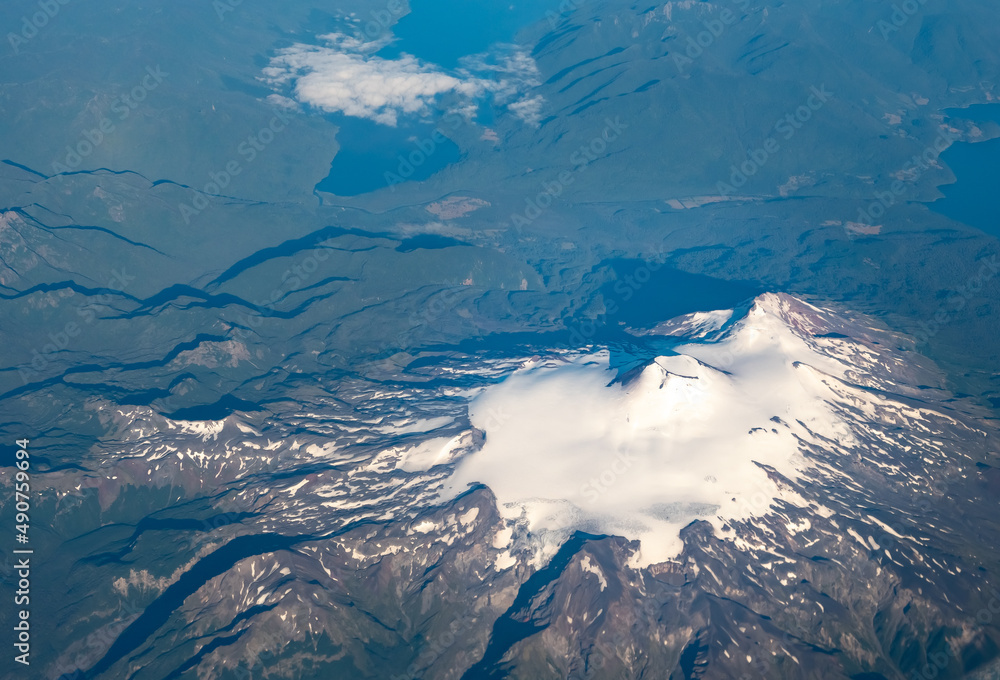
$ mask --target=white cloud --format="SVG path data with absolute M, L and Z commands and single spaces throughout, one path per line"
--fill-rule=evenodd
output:
M 289 110 L 297 110 L 300 108 L 298 103 L 296 101 L 278 94 L 271 94 L 265 99 L 275 107 L 283 108 Z
M 495 63 L 489 63 L 483 58 L 472 58 L 466 63 L 484 75 L 476 75 L 466 68 L 451 74 L 404 53 L 398 59 L 384 59 L 373 54 L 387 43 L 383 40 L 369 42 L 341 34 L 319 36 L 327 44 L 322 46 L 299 44 L 280 50 L 263 73 L 268 82 L 277 87 L 288 86 L 297 101 L 323 110 L 371 120 L 394 127 L 402 115 L 426 116 L 436 109 L 442 96 L 451 95 L 458 100 L 453 109 L 472 115 L 476 100 L 492 92 L 498 103 L 507 105 L 514 114 L 529 122 L 537 121 L 542 102 L 540 97 L 524 98 L 524 90 L 538 84 L 537 69 L 529 56 L 516 52 L 506 55 Z
M 539 124 L 541 117 L 541 112 L 544 102 L 544 98 L 540 96 L 535 97 L 520 99 L 510 104 L 508 108 L 516 115 L 523 120 L 528 123 L 535 126 Z

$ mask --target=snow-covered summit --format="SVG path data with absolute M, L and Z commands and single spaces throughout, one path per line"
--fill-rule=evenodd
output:
M 692 339 L 668 356 L 659 356 L 627 380 L 617 380 L 606 351 L 580 354 L 567 363 L 533 362 L 482 394 L 469 406 L 472 423 L 487 434 L 483 448 L 461 460 L 447 487 L 454 494 L 479 481 L 496 493 L 502 514 L 536 532 L 563 532 L 574 529 L 624 536 L 642 541 L 635 562 L 643 566 L 675 557 L 683 547 L 679 531 L 695 519 L 708 520 L 724 538 L 731 522 L 767 514 L 776 498 L 806 506 L 786 481 L 798 479 L 812 464 L 815 450 L 842 456 L 861 446 L 861 439 L 879 436 L 886 399 L 869 388 L 893 385 L 916 369 L 903 367 L 896 336 L 787 295 L 769 294 L 758 296 L 743 317 L 732 322 L 732 312 L 713 312 L 674 320 L 668 334 Z

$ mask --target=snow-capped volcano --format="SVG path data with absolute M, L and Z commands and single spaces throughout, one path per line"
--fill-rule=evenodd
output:
M 529 362 L 503 382 L 483 392 L 470 406 L 470 421 L 487 435 L 482 449 L 461 459 L 447 487 L 453 494 L 478 481 L 494 491 L 503 517 L 525 523 L 530 532 L 580 530 L 641 540 L 633 565 L 644 566 L 677 557 L 683 547 L 679 531 L 697 518 L 712 523 L 718 537 L 733 537 L 731 521 L 767 515 L 775 499 L 828 517 L 832 510 L 799 495 L 793 482 L 837 458 L 867 451 L 876 466 L 892 466 L 891 455 L 869 449 L 872 443 L 903 445 L 895 426 L 904 419 L 918 424 L 926 419 L 920 408 L 890 397 L 883 391 L 892 388 L 903 396 L 915 394 L 917 382 L 898 384 L 920 372 L 919 366 L 904 364 L 898 338 L 785 295 L 766 294 L 758 297 L 742 318 L 729 311 L 693 314 L 659 326 L 656 332 L 691 340 L 617 380 L 607 350 Z M 908 446 L 932 455 L 941 448 L 929 437 Z M 905 438 L 918 438 L 931 432 L 918 425 L 908 429 Z
M 702 312 L 665 321 L 614 350 L 531 346 L 514 353 L 430 353 L 385 372 L 400 388 L 385 390 L 386 380 L 357 379 L 332 393 L 218 421 L 176 422 L 149 411 L 93 404 L 113 428 L 81 473 L 65 472 L 45 492 L 71 507 L 93 489 L 108 508 L 138 480 L 154 488 L 209 496 L 225 511 L 184 532 L 172 565 L 148 557 L 145 534 L 171 524 L 138 525 L 129 544 L 108 543 L 101 554 L 120 554 L 122 567 L 107 589 L 144 603 L 124 633 L 111 615 L 99 620 L 105 645 L 83 664 L 74 647 L 53 667 L 53 677 L 81 666 L 153 678 L 134 658 L 168 635 L 177 648 L 206 638 L 217 624 L 240 639 L 206 649 L 204 668 L 234 668 L 297 643 L 303 660 L 313 653 L 313 640 L 329 639 L 353 678 L 355 668 L 392 667 L 389 677 L 467 678 L 506 677 L 617 678 L 663 677 L 898 678 L 932 663 L 947 678 L 994 656 L 1000 597 L 981 547 L 1000 545 L 992 524 L 998 482 L 997 427 L 985 412 L 943 390 L 944 375 L 913 349 L 913 343 L 863 317 L 782 295 L 764 295 L 735 310 Z M 610 370 L 623 352 L 635 368 Z M 78 613 L 96 617 L 81 600 Z

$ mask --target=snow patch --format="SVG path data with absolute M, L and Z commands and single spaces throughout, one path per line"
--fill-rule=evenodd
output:
M 469 524 L 477 518 L 479 511 L 479 507 L 471 507 L 467 512 L 458 517 L 459 522 L 463 525 Z
M 494 567 L 496 571 L 503 571 L 515 565 L 517 561 L 510 553 L 509 551 L 504 551 L 498 555 L 495 561 Z
M 399 452 L 399 458 L 396 464 L 396 468 L 408 472 L 425 472 L 438 465 L 449 464 L 473 444 L 473 436 L 471 432 L 466 432 L 454 437 L 441 437 L 433 438 Z
M 843 378 L 850 366 L 813 349 L 811 330 L 786 321 L 789 298 L 764 294 L 747 314 L 720 337 L 677 347 L 675 355 L 660 357 L 623 383 L 610 368 L 607 351 L 573 357 L 566 361 L 531 361 L 501 383 L 485 390 L 470 403 L 470 421 L 487 435 L 483 448 L 463 458 L 441 491 L 445 497 L 455 497 L 473 483 L 484 483 L 494 491 L 502 517 L 526 523 L 532 533 L 582 531 L 618 535 L 641 540 L 641 550 L 633 558 L 633 566 L 646 566 L 676 557 L 683 547 L 678 532 L 696 518 L 711 522 L 719 533 L 726 522 L 767 515 L 775 498 L 790 498 L 761 466 L 767 466 L 794 480 L 806 466 L 800 443 L 853 445 L 853 434 L 828 403 L 836 400 L 829 378 Z M 724 323 L 724 313 L 697 320 L 702 329 Z
M 581 568 L 584 572 L 593 574 L 598 578 L 600 585 L 600 589 L 603 593 L 607 586 L 607 580 L 603 572 L 600 567 L 591 563 L 589 555 L 585 555 L 581 561 Z

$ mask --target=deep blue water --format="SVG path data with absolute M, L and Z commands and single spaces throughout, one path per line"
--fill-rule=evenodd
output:
M 941 161 L 953 171 L 957 179 L 956 183 L 939 187 L 946 197 L 929 204 L 931 210 L 1000 238 L 1000 138 L 984 142 L 954 144 L 941 155 Z M 974 120 L 980 123 L 991 121 L 1000 123 L 1000 104 L 974 106 L 967 109 L 953 109 L 945 111 L 950 115 Z
M 339 128 L 337 139 L 341 147 L 331 164 L 329 175 L 316 186 L 316 190 L 343 196 L 355 196 L 385 188 L 401 181 L 421 181 L 460 159 L 461 154 L 457 145 L 442 134 L 450 129 L 448 124 L 437 125 L 407 122 L 401 118 L 397 127 L 379 124 L 366 119 L 338 116 L 334 119 Z M 442 131 L 435 134 L 436 127 Z
M 546 10 L 556 10 L 559 3 L 552 0 L 535 1 L 525 0 L 485 0 L 474 2 L 467 0 L 414 0 L 410 3 L 411 12 L 399 20 L 392 30 L 397 39 L 377 54 L 386 58 L 397 58 L 403 51 L 423 61 L 430 62 L 446 68 L 455 68 L 462 57 L 485 52 L 493 43 L 511 43 L 520 28 L 546 17 Z
M 1000 104 L 978 104 L 965 108 L 958 108 L 946 109 L 942 112 L 950 117 L 977 121 L 978 122 L 991 121 L 1000 123 Z
M 532 23 L 558 16 L 559 0 L 485 0 L 481 3 L 462 0 L 416 0 L 411 3 L 411 12 L 400 19 L 392 28 L 395 39 L 376 54 L 381 58 L 396 59 L 404 52 L 443 69 L 456 69 L 463 57 L 486 52 L 493 44 L 513 42 L 518 30 Z M 432 153 L 423 153 L 434 136 L 435 124 L 414 123 L 401 116 L 397 128 L 362 119 L 338 116 L 333 119 L 340 128 L 337 138 L 341 148 L 332 162 L 329 175 L 316 186 L 316 190 L 342 196 L 356 196 L 395 185 L 393 180 L 422 181 L 461 158 L 460 148 L 449 140 L 435 143 Z M 490 125 L 495 114 L 487 98 L 479 104 L 476 120 L 479 125 Z M 446 133 L 449 125 L 438 125 Z

